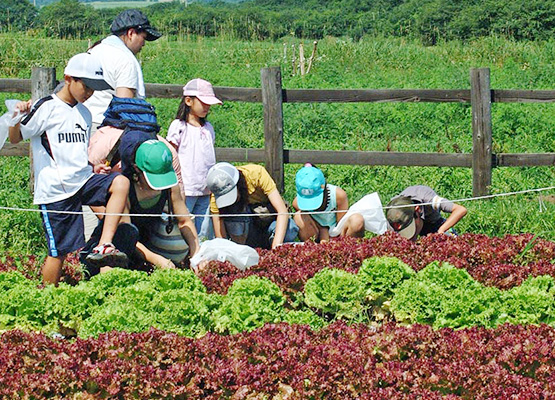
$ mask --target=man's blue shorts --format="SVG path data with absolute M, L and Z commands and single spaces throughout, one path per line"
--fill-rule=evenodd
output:
M 114 179 L 119 174 L 114 173 L 110 174 L 95 174 L 83 185 L 79 191 L 69 198 L 53 203 L 39 205 L 48 248 L 48 254 L 53 257 L 60 257 L 79 249 L 85 245 L 84 232 L 84 225 L 82 213 L 82 205 L 97 206 L 101 206 L 106 205 L 110 195 L 109 190 Z M 54 212 L 54 211 L 75 212 L 70 214 Z

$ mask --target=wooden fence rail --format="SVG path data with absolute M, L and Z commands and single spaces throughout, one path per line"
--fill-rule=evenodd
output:
M 233 148 L 216 148 L 216 156 L 219 161 L 242 162 L 264 162 L 279 188 L 283 192 L 285 163 L 303 163 L 309 160 L 317 164 L 412 166 L 463 167 L 473 168 L 473 195 L 478 196 L 488 194 L 491 184 L 492 169 L 496 167 L 555 166 L 555 153 L 492 154 L 492 126 L 491 103 L 555 103 L 555 90 L 505 90 L 491 89 L 489 68 L 470 69 L 470 89 L 395 89 L 391 90 L 357 89 L 353 90 L 283 89 L 281 79 L 281 70 L 277 67 L 261 69 L 261 88 L 214 87 L 216 93 L 223 101 L 254 102 L 263 104 L 265 149 Z M 451 153 L 424 153 L 357 151 L 298 150 L 283 148 L 283 103 L 310 103 L 315 102 L 338 103 L 367 102 L 427 102 L 440 103 L 447 102 L 470 103 L 472 108 L 473 150 L 471 154 Z M 35 68 L 31 79 L 0 79 L 0 92 L 21 93 L 33 93 L 34 97 L 47 89 L 52 90 L 53 68 Z M 146 83 L 147 96 L 153 98 L 180 98 L 182 94 L 182 85 Z M 0 156 L 24 156 L 29 154 L 29 143 L 21 143 L 17 145 L 6 144 L 0 152 Z

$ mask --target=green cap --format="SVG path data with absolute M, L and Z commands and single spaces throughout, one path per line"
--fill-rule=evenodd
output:
M 152 189 L 161 190 L 175 186 L 177 183 L 177 176 L 173 168 L 173 160 L 171 152 L 164 143 L 158 140 L 147 140 L 140 145 L 137 149 L 135 157 L 135 162 L 138 168 L 143 172 L 147 182 Z

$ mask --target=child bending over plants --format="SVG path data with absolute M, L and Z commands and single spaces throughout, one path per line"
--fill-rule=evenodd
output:
M 321 170 L 308 163 L 296 173 L 296 191 L 297 195 L 293 201 L 293 207 L 297 210 L 294 219 L 299 228 L 299 240 L 304 241 L 313 240 L 317 242 L 330 241 L 330 232 L 348 212 L 349 204 L 346 192 L 338 186 L 327 183 Z M 363 237 L 365 230 L 364 217 L 359 213 L 351 213 L 339 234 L 354 237 Z
M 229 238 L 236 243 L 265 249 L 274 248 L 286 242 L 293 242 L 297 236 L 298 228 L 287 213 L 287 207 L 278 190 L 274 181 L 264 167 L 254 164 L 249 164 L 237 167 L 225 162 L 216 163 L 209 171 L 207 178 L 207 185 L 213 195 L 211 199 L 210 210 L 212 216 L 215 236 L 219 238 Z
M 455 203 L 439 196 L 432 188 L 422 185 L 416 185 L 408 187 L 390 201 L 387 207 L 394 207 L 387 209 L 386 216 L 389 223 L 393 230 L 401 235 L 401 236 L 413 241 L 419 236 L 423 236 L 433 233 L 441 233 L 453 235 L 457 235 L 456 231 L 452 228 L 467 214 L 467 209 L 463 206 Z M 448 218 L 444 218 L 441 214 L 441 211 L 450 214 Z

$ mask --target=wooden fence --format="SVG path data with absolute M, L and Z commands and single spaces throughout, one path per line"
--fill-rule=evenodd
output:
M 282 88 L 281 71 L 279 67 L 261 69 L 261 88 L 214 87 L 216 93 L 223 101 L 261 102 L 263 106 L 265 149 L 239 148 L 216 148 L 216 156 L 219 161 L 242 162 L 263 162 L 283 193 L 284 163 L 303 163 L 308 160 L 318 164 L 413 166 L 465 167 L 473 169 L 473 195 L 478 196 L 489 193 L 493 167 L 555 166 L 555 153 L 516 153 L 492 154 L 492 125 L 491 104 L 495 102 L 502 103 L 514 102 L 533 103 L 555 102 L 555 90 L 503 90 L 491 89 L 489 68 L 470 69 L 470 89 L 443 90 L 439 89 L 382 90 L 364 89 L 349 90 L 287 89 Z M 307 103 L 311 102 L 341 103 L 356 102 L 449 102 L 471 103 L 472 114 L 473 154 L 446 153 L 305 150 L 283 149 L 283 103 Z M 34 99 L 51 93 L 55 85 L 55 71 L 51 68 L 33 68 L 31 79 L 0 79 L 0 92 L 30 92 Z M 160 98 L 181 98 L 183 86 L 167 84 L 146 84 L 147 97 Z M 16 145 L 6 144 L 0 154 L 7 156 L 22 156 L 30 154 L 28 142 Z

